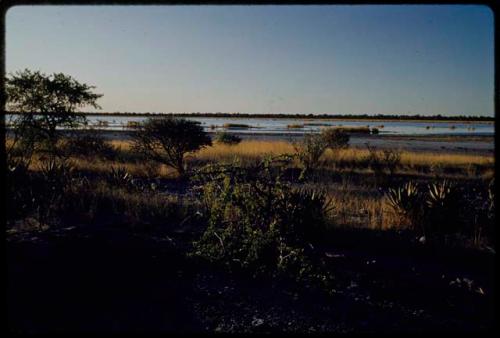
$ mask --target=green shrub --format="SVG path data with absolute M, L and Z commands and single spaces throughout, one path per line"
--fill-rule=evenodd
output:
M 241 142 L 241 138 L 239 136 L 225 132 L 217 132 L 215 136 L 215 141 L 219 143 L 230 145 L 235 145 L 240 143 Z
M 213 262 L 219 262 L 231 269 L 250 271 L 254 275 L 266 274 L 276 277 L 290 278 L 300 281 L 310 283 L 324 282 L 330 279 L 326 272 L 320 273 L 311 252 L 311 244 L 323 237 L 327 222 L 327 215 L 331 208 L 331 203 L 324 194 L 303 190 L 298 190 L 282 180 L 281 165 L 276 168 L 276 162 L 268 159 L 253 168 L 241 168 L 235 164 L 229 165 L 208 166 L 198 173 L 197 178 L 201 185 L 204 214 L 208 223 L 207 228 L 200 239 L 194 243 L 194 254 Z
M 318 167 L 320 163 L 320 159 L 323 154 L 328 146 L 321 134 L 306 134 L 300 143 L 294 143 L 294 147 L 296 152 L 297 157 L 301 163 L 302 169 L 300 176 L 300 180 L 304 180 L 310 172 L 312 170 Z

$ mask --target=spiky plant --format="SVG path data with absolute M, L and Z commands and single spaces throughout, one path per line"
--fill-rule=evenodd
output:
M 488 205 L 490 219 L 494 217 L 495 209 L 495 186 L 494 177 L 490 182 L 488 186 Z
M 422 205 L 422 197 L 418 186 L 414 181 L 410 181 L 398 188 L 389 190 L 386 196 L 389 204 L 399 216 L 405 218 L 412 228 L 416 230 L 421 224 L 421 215 L 423 210 Z
M 111 170 L 107 177 L 110 183 L 118 185 L 124 185 L 126 186 L 132 183 L 132 179 L 133 179 L 132 175 L 123 167 L 119 167 L 115 168 L 116 167 L 111 166 Z
M 62 160 L 52 157 L 47 161 L 42 163 L 41 168 L 41 173 L 44 179 L 48 182 L 53 183 L 57 182 L 62 183 L 69 181 L 71 175 L 74 169 L 74 168 L 67 160 Z

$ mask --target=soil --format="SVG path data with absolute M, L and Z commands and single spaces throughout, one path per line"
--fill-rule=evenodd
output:
M 72 227 L 65 229 L 9 234 L 7 238 L 8 298 L 8 322 L 10 331 L 18 333 L 74 332 L 140 332 L 144 333 L 187 332 L 333 332 L 478 332 L 491 330 L 494 326 L 494 252 L 435 247 L 421 244 L 408 234 L 399 232 L 339 229 L 329 243 L 315 249 L 319 254 L 328 257 L 335 279 L 335 293 L 331 296 L 247 276 L 235 274 L 187 257 L 191 239 L 189 234 L 133 233 L 118 224 L 114 226 Z

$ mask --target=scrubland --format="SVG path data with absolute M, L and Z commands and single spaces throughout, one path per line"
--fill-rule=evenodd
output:
M 370 332 L 384 330 L 407 331 L 429 330 L 444 325 L 446 330 L 471 327 L 475 330 L 491 325 L 490 303 L 485 298 L 494 291 L 487 270 L 495 248 L 491 193 L 494 180 L 494 156 L 486 155 L 359 148 L 327 149 L 304 177 L 299 145 L 286 141 L 245 140 L 231 144 L 216 142 L 186 157 L 187 176 L 180 177 L 171 167 L 147 160 L 134 150 L 129 140 L 102 141 L 101 146 L 80 152 L 70 151 L 62 163 L 49 163 L 43 154 L 35 153 L 27 167 L 10 167 L 11 197 L 8 207 L 8 238 L 20 238 L 35 231 L 38 238 L 69 232 L 78 234 L 80 229 L 113 232 L 108 243 L 91 243 L 96 252 L 88 254 L 105 276 L 107 268 L 98 261 L 110 248 L 117 246 L 122 255 L 144 270 L 150 268 L 150 257 L 142 254 L 146 247 L 167 266 L 176 266 L 177 278 L 165 270 L 160 273 L 166 284 L 183 291 L 190 300 L 189 304 L 173 295 L 173 304 L 185 317 L 164 322 L 118 316 L 123 328 L 138 322 L 156 329 L 166 324 L 171 330 L 241 332 L 272 331 L 298 331 L 347 332 L 361 329 Z M 85 236 L 64 249 L 66 260 L 87 247 Z M 467 323 L 460 321 L 470 303 L 475 307 L 474 318 Z M 135 235 L 122 246 L 116 231 Z M 128 276 L 127 267 L 112 267 L 113 275 Z M 209 301 L 210 294 L 218 294 L 225 304 Z M 315 317 L 308 315 L 310 302 L 316 303 Z M 150 288 L 134 276 L 134 284 Z M 158 274 L 157 265 L 144 274 Z M 135 258 L 128 249 L 140 247 Z M 66 149 L 68 140 L 63 140 L 59 147 Z M 162 287 L 154 286 L 155 292 L 164 292 Z M 141 305 L 149 296 L 139 296 Z M 195 323 L 186 320 L 194 313 Z M 45 324 L 32 322 L 39 328 Z

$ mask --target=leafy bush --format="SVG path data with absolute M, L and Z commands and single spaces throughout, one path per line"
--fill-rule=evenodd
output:
M 177 170 L 180 176 L 184 175 L 185 171 L 184 164 L 184 159 L 186 154 L 194 152 L 204 147 L 212 144 L 209 136 L 197 122 L 185 119 L 169 118 L 165 118 L 157 119 L 151 118 L 145 121 L 136 131 L 131 133 L 133 140 L 133 149 L 148 160 L 157 161 L 172 167 Z
M 294 146 L 296 153 L 297 157 L 301 163 L 303 169 L 302 170 L 300 175 L 300 179 L 303 180 L 307 177 L 308 173 L 319 166 L 321 156 L 323 155 L 328 145 L 325 141 L 321 134 L 306 134 L 300 143 L 295 143 Z
M 235 145 L 240 143 L 241 142 L 241 138 L 239 136 L 225 132 L 217 132 L 215 136 L 215 140 L 219 143 L 231 145 Z
M 311 250 L 312 245 L 322 237 L 327 223 L 327 214 L 331 209 L 331 202 L 327 199 L 325 194 L 296 189 L 282 180 L 281 169 L 274 166 L 282 165 L 290 160 L 273 160 L 267 159 L 252 168 L 241 168 L 235 164 L 229 165 L 208 166 L 198 173 L 197 179 L 201 186 L 204 213 L 209 225 L 200 239 L 194 243 L 194 254 L 210 261 L 222 263 L 231 269 L 240 269 L 249 271 L 256 275 L 264 274 L 273 276 L 290 277 L 303 282 L 317 283 L 326 281 L 329 277 L 317 270 Z

